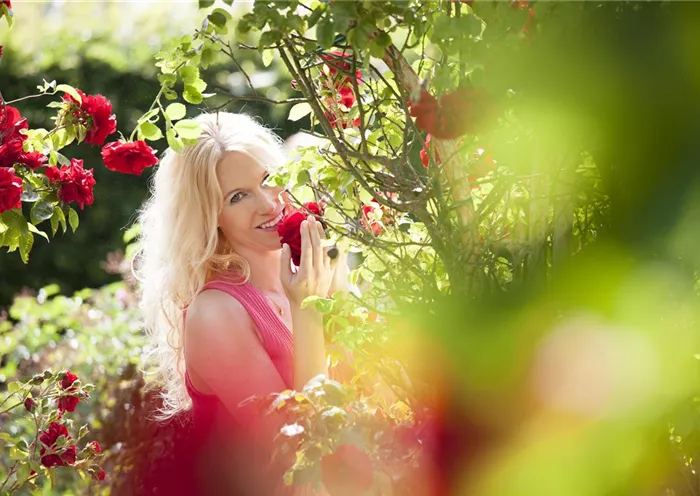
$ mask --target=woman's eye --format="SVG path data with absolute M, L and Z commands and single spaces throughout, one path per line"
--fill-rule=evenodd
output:
M 239 192 L 231 196 L 230 203 L 236 203 L 242 199 L 244 195 L 243 193 Z

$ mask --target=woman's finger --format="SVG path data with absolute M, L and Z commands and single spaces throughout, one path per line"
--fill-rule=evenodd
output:
M 330 257 L 328 256 L 328 252 L 333 246 L 324 247 L 325 243 L 327 239 L 323 225 L 319 222 L 317 222 L 317 229 L 319 234 L 321 247 L 322 247 L 322 254 L 323 266 L 330 269 Z
M 285 288 L 291 283 L 292 274 L 291 265 L 291 251 L 288 245 L 285 243 L 282 248 L 281 258 L 280 265 L 280 276 L 282 283 Z
M 321 271 L 325 265 L 324 260 L 324 254 L 323 250 L 321 246 L 321 239 L 319 231 L 316 226 L 317 222 L 313 217 L 310 217 L 309 224 L 310 234 L 311 240 L 313 247 L 313 259 L 314 267 L 317 271 Z
M 313 269 L 313 250 L 312 243 L 309 232 L 310 222 L 307 220 L 302 221 L 300 230 L 301 234 L 301 255 L 298 276 L 303 278 L 308 277 Z

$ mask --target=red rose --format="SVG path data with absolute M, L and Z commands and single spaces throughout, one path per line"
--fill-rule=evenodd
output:
M 368 455 L 355 446 L 348 444 L 341 444 L 334 453 L 323 457 L 321 461 L 322 471 L 322 480 L 325 487 L 332 496 L 359 496 L 369 490 L 373 482 L 373 467 Z
M 306 211 L 294 210 L 289 211 L 282 220 L 278 223 L 277 230 L 281 243 L 285 243 L 289 246 L 293 263 L 298 266 L 300 265 L 301 249 L 301 224 L 308 216 L 311 213 L 319 217 L 323 214 L 323 207 L 315 202 L 307 202 L 304 205 Z
M 0 105 L 0 143 L 4 146 L 16 140 L 21 143 L 27 139 L 26 135 L 22 134 L 21 131 L 28 128 L 28 124 L 26 119 L 22 117 L 18 109 L 9 105 L 4 106 Z
M 416 102 L 410 102 L 409 114 L 416 118 L 416 126 L 432 135 L 438 139 L 455 139 L 466 133 L 475 134 L 494 116 L 494 105 L 490 98 L 481 90 L 468 88 L 458 88 L 457 90 L 442 95 L 439 101 L 425 90 L 421 92 L 420 99 Z
M 31 398 L 29 397 L 25 399 L 24 404 L 26 410 L 30 412 L 33 411 L 34 408 L 36 404 L 34 400 Z
M 23 140 L 16 138 L 12 138 L 6 141 L 0 148 L 0 167 L 11 168 L 19 161 L 23 153 Z
M 67 370 L 64 377 L 63 378 L 60 382 L 60 385 L 62 389 L 66 389 L 70 388 L 73 384 L 78 379 L 77 375 L 74 374 L 68 370 Z
M 12 9 L 11 0 L 2 0 L 1 2 L 0 0 L 0 4 L 3 3 L 5 3 L 7 5 L 8 9 Z
M 45 165 L 45 163 L 49 158 L 40 152 L 36 151 L 34 152 L 25 152 L 20 154 L 17 161 L 26 167 L 30 169 L 35 170 Z
M 83 101 L 79 104 L 73 97 L 68 94 L 64 95 L 64 100 L 75 104 L 79 110 L 71 113 L 86 125 L 87 131 L 85 142 L 92 145 L 102 145 L 108 136 L 115 132 L 117 126 L 116 117 L 112 112 L 112 106 L 109 100 L 101 95 L 87 95 L 77 88 L 77 91 Z
M 59 169 L 56 167 L 50 167 L 46 169 L 45 174 L 52 183 L 59 183 L 58 198 L 67 203 L 75 202 L 79 205 L 81 210 L 87 205 L 91 205 L 94 199 L 93 194 L 93 188 L 95 184 L 92 170 L 85 170 L 83 167 L 83 160 L 75 159 L 71 159 L 70 165 L 64 165 Z
M 368 204 L 362 205 L 362 215 L 361 222 L 363 226 L 366 230 L 370 231 L 376 236 L 381 235 L 384 229 L 382 223 L 375 218 L 376 207 L 379 207 L 379 203 L 373 200 Z
M 105 479 L 106 475 L 105 471 L 103 470 L 99 472 L 96 475 L 97 480 L 102 481 Z
M 328 76 L 333 77 L 340 71 L 342 74 L 341 84 L 351 84 L 350 79 L 352 76 L 348 74 L 352 69 L 353 65 L 351 61 L 353 56 L 352 53 L 346 55 L 345 51 L 336 50 L 329 53 L 323 54 L 321 56 L 327 68 L 327 72 Z M 362 75 L 361 71 L 357 70 L 354 77 L 356 81 L 360 84 Z
M 349 86 L 344 86 L 346 87 L 341 88 L 339 92 L 340 98 L 339 103 L 349 108 L 353 106 L 355 102 L 355 97 L 353 92 L 353 88 Z
M 7 167 L 0 167 L 0 213 L 17 208 L 21 208 L 22 180 L 21 178 L 15 176 L 15 172 L 14 169 Z
M 104 146 L 101 152 L 105 165 L 108 169 L 116 172 L 140 175 L 145 168 L 158 164 L 158 160 L 155 155 L 155 151 L 142 140 L 137 141 L 131 142 L 118 141 L 110 143 Z
M 42 444 L 40 452 L 42 465 L 48 468 L 59 466 L 69 465 L 75 463 L 76 457 L 76 449 L 75 445 L 66 446 L 62 448 L 56 448 L 55 445 L 59 438 L 62 436 L 69 440 L 71 439 L 66 427 L 56 422 L 52 422 L 49 426 L 48 430 L 41 433 L 39 439 Z
M 80 401 L 80 397 L 69 395 L 67 396 L 63 396 L 57 399 L 57 407 L 60 412 L 74 412 L 77 405 Z
M 100 445 L 98 441 L 93 441 L 88 444 L 88 448 L 95 452 L 96 453 L 101 453 L 102 450 Z

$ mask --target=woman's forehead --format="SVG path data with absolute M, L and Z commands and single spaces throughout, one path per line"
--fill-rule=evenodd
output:
M 260 160 L 248 153 L 237 151 L 231 151 L 226 153 L 216 167 L 217 176 L 222 187 L 226 186 L 229 189 L 248 186 L 252 182 L 256 185 L 264 175 L 269 172 L 269 167 L 265 166 Z

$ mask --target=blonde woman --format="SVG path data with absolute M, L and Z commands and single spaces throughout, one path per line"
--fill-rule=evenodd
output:
M 164 389 L 163 418 L 183 417 L 189 420 L 188 441 L 176 446 L 173 465 L 151 476 L 144 492 L 158 494 L 215 494 L 258 495 L 290 493 L 280 482 L 284 467 L 270 465 L 271 441 L 283 421 L 239 405 L 245 398 L 301 387 L 314 376 L 327 373 L 321 315 L 312 309 L 300 310 L 300 303 L 310 295 L 325 296 L 345 287 L 348 276 L 345 252 L 332 261 L 328 256 L 320 223 L 311 216 L 301 225 L 302 257 L 298 270 L 291 270 L 289 246 L 282 247 L 275 227 L 287 210 L 282 189 L 268 184 L 268 175 L 285 160 L 281 139 L 247 115 L 221 112 L 198 116 L 203 131 L 197 143 L 178 154 L 169 149 L 155 174 L 151 196 L 140 213 L 142 250 L 136 264 L 141 286 L 141 304 Z

